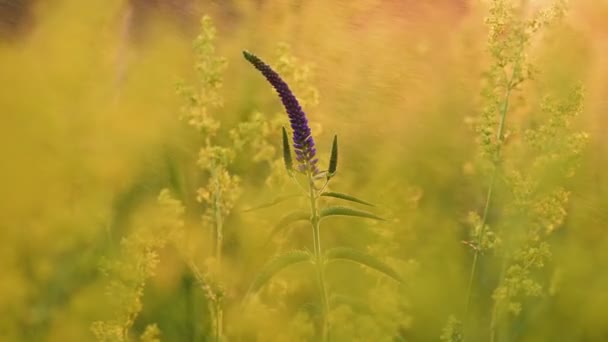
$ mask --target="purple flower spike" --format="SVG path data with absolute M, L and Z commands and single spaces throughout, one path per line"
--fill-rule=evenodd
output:
M 316 150 L 306 116 L 295 96 L 289 88 L 289 87 L 273 69 L 256 56 L 244 50 L 243 55 L 251 64 L 263 74 L 268 81 L 276 90 L 287 112 L 293 132 L 293 140 L 296 159 L 299 165 L 298 170 L 304 173 L 310 171 L 314 176 L 320 172 L 317 167 Z

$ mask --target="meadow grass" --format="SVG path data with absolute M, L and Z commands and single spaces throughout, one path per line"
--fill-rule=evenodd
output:
M 600 271 L 608 262 L 606 230 L 605 142 L 601 130 L 604 118 L 606 4 L 595 1 L 508 1 L 408 3 L 367 1 L 247 2 L 152 2 L 144 4 L 119 0 L 102 3 L 65 0 L 33 4 L 22 29 L 0 43 L 0 76 L 7 88 L 0 96 L 0 152 L 6 161 L 0 169 L 3 194 L 0 198 L 0 267 L 0 341 L 431 341 L 600 341 L 606 339 L 607 277 Z

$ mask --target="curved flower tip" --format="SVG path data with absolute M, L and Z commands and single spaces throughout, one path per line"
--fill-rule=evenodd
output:
M 260 71 L 277 92 L 288 115 L 293 133 L 293 138 L 294 148 L 298 164 L 298 170 L 302 172 L 310 172 L 314 175 L 319 173 L 317 166 L 316 151 L 310 128 L 306 116 L 297 99 L 290 89 L 286 82 L 269 66 L 262 61 L 259 57 L 246 51 L 242 51 L 244 56 L 256 69 Z

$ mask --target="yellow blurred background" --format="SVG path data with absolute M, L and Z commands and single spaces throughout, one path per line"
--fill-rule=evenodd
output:
M 210 15 L 217 30 L 217 54 L 228 59 L 221 94 L 225 104 L 212 115 L 229 130 L 258 110 L 268 115 L 283 111 L 269 87 L 240 55 L 246 49 L 276 64 L 277 48 L 287 43 L 291 54 L 314 70 L 313 84 L 319 90 L 319 105 L 307 111 L 322 159 L 325 163 L 333 133 L 340 136 L 340 177 L 334 186 L 379 204 L 380 213 L 392 218 L 388 224 L 366 224 L 335 220 L 335 226 L 327 227 L 326 245 L 345 244 L 386 253 L 406 276 L 407 287 L 397 290 L 349 265 L 331 272 L 331 287 L 375 299 L 375 313 L 388 313 L 366 321 L 343 312 L 353 326 L 336 333 L 336 340 L 437 341 L 450 314 L 461 315 L 472 254 L 464 244 L 467 212 L 480 209 L 487 185 L 473 165 L 476 154 L 475 137 L 466 121 L 479 114 L 480 80 L 489 60 L 485 49 L 487 1 L 459 0 L 404 1 L 170 0 L 142 1 L 17 0 L 0 2 L 0 269 L 0 341 L 93 341 L 92 323 L 113 316 L 105 292 L 107 280 L 99 269 L 103 258 L 113 256 L 131 230 L 155 219 L 153 206 L 161 189 L 174 187 L 187 210 L 186 226 L 200 229 L 195 192 L 201 181 L 195 163 L 199 139 L 178 118 L 185 101 L 175 91 L 177 81 L 194 82 L 192 42 L 199 33 L 201 16 Z M 564 23 L 548 29 L 529 54 L 539 72 L 536 82 L 559 93 L 580 81 L 586 89 L 584 113 L 575 125 L 591 135 L 577 174 L 566 185 L 571 192 L 567 220 L 550 239 L 553 257 L 544 272 L 548 287 L 557 287 L 533 303 L 514 328 L 519 341 L 608 341 L 608 235 L 605 228 L 608 223 L 608 150 L 604 133 L 608 111 L 608 0 L 579 0 L 571 1 Z M 227 224 L 227 262 L 235 271 L 225 322 L 228 337 L 247 331 L 243 340 L 315 340 L 306 319 L 297 320 L 297 306 L 315 296 L 305 271 L 285 272 L 275 286 L 282 286 L 283 303 L 268 300 L 266 313 L 241 314 L 238 304 L 255 272 L 274 251 L 260 247 L 267 233 L 288 205 L 246 216 L 237 209 Z M 157 323 L 164 341 L 210 341 L 204 294 L 189 286 L 187 272 L 177 253 L 167 247 L 160 252 L 158 271 L 146 285 L 141 314 L 136 318 L 131 334 L 135 341 L 149 324 Z M 246 155 L 237 157 L 236 169 L 243 180 L 243 196 L 236 208 L 252 207 L 278 195 L 261 180 L 267 169 L 254 168 Z M 491 298 L 476 298 L 475 312 L 483 324 L 484 310 Z M 303 248 L 308 245 L 308 233 L 294 233 L 292 245 Z M 529 0 L 530 7 L 542 7 L 550 1 Z M 208 247 L 203 240 L 197 247 L 203 255 Z M 493 279 L 481 279 L 482 286 L 492 287 Z M 394 303 L 399 303 L 400 315 L 393 314 Z M 397 337 L 386 326 L 400 329 Z M 218 140 L 229 141 L 225 132 Z

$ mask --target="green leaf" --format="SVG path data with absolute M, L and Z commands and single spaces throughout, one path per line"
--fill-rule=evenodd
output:
M 336 247 L 326 251 L 325 255 L 326 261 L 344 260 L 353 262 L 375 270 L 403 284 L 403 282 L 399 274 L 392 269 L 392 268 L 376 258 L 368 254 L 351 248 L 343 247 Z
M 329 216 L 349 216 L 360 217 L 378 220 L 385 221 L 385 219 L 368 212 L 350 208 L 346 207 L 336 206 L 332 206 L 330 207 L 324 208 L 320 210 L 320 216 L 321 218 Z
M 309 252 L 297 250 L 290 251 L 276 257 L 269 261 L 256 276 L 248 291 L 248 295 L 256 293 L 276 274 L 289 266 L 309 261 L 312 262 L 312 256 Z
M 328 179 L 334 176 L 337 170 L 338 158 L 338 144 L 337 135 L 335 135 L 333 140 L 330 158 L 329 164 L 328 173 L 327 175 Z
M 303 211 L 295 211 L 283 217 L 275 226 L 269 235 L 266 244 L 268 244 L 276 234 L 278 234 L 282 230 L 287 228 L 291 224 L 298 221 L 310 220 L 310 213 Z
M 293 194 L 289 195 L 281 196 L 275 198 L 271 201 L 266 203 L 261 204 L 257 206 L 243 210 L 243 212 L 248 212 L 261 209 L 267 208 L 273 206 L 282 202 L 289 199 L 300 196 L 298 195 L 300 194 Z
M 332 197 L 341 199 L 366 205 L 371 206 L 376 206 L 373 204 L 355 197 L 347 194 L 336 192 L 325 192 L 321 194 L 321 196 Z
M 286 130 L 284 126 L 282 128 L 282 137 L 283 153 L 283 157 L 286 169 L 287 169 L 289 173 L 293 171 L 293 161 L 292 159 L 290 147 L 288 135 Z

